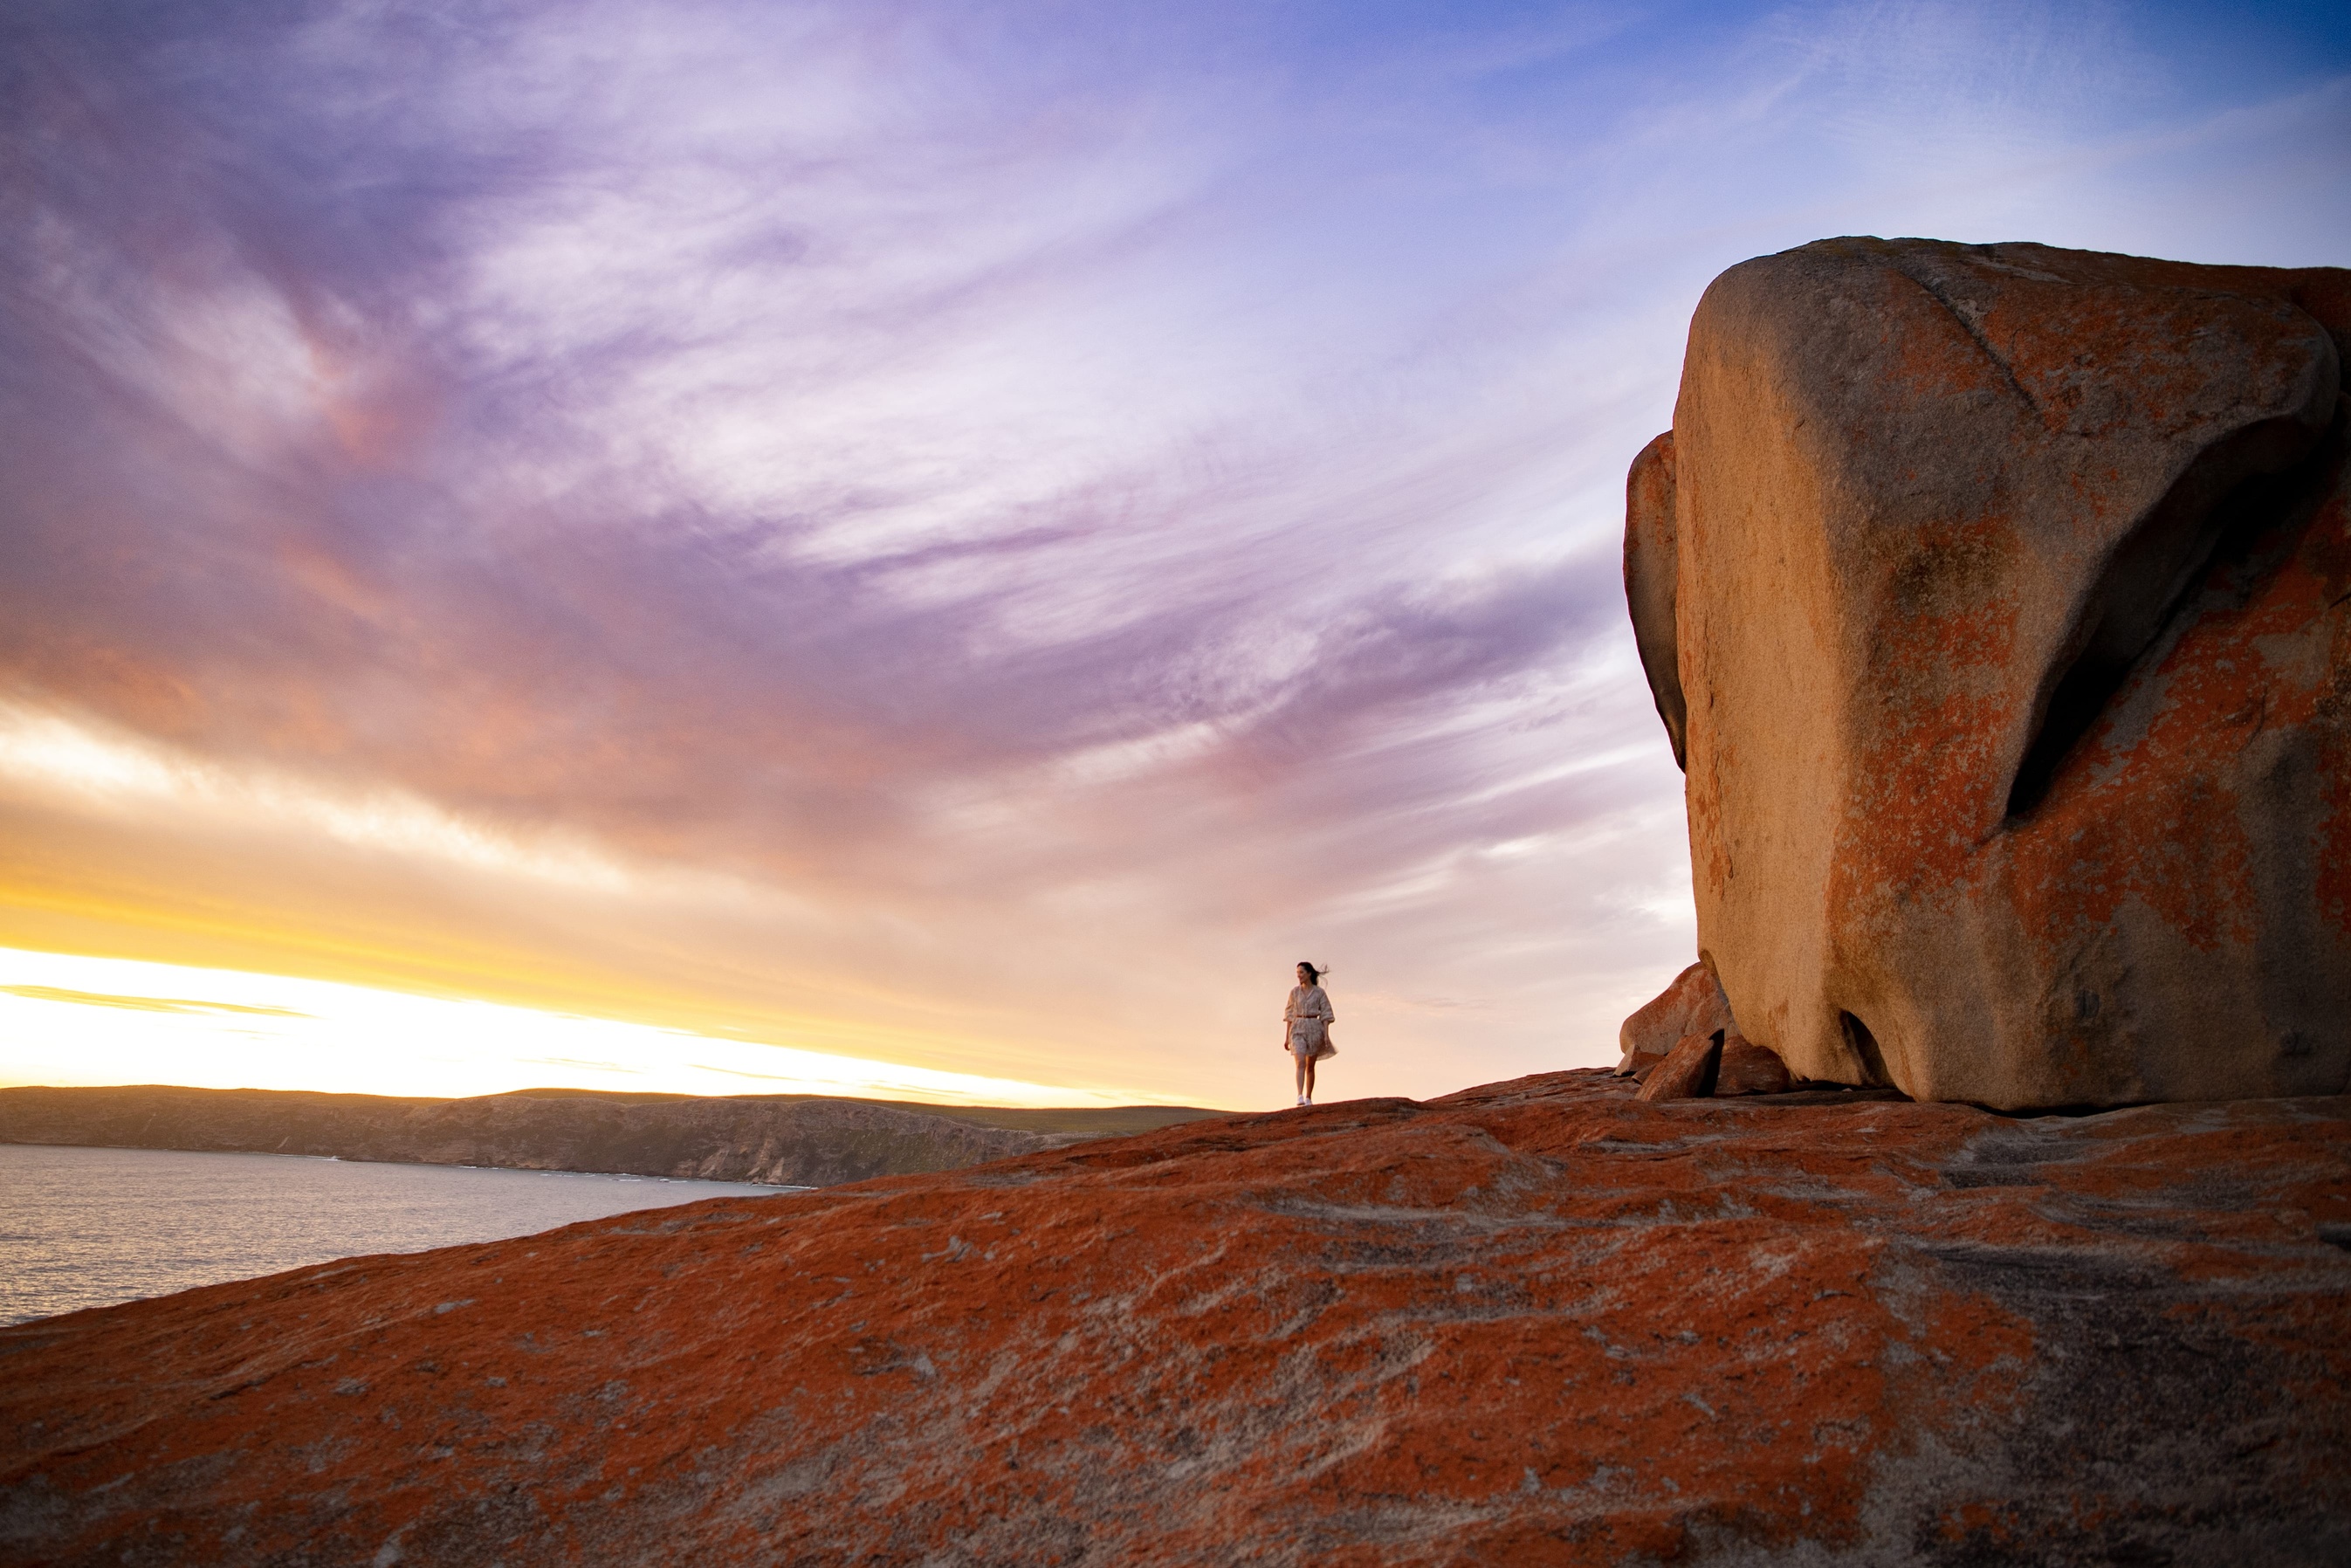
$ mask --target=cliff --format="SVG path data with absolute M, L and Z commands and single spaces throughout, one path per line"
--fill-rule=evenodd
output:
M 506 1242 L 346 1261 L 0 1330 L 0 1560 L 51 1564 L 1060 1563 L 2344 1563 L 2351 1544 L 2351 1101 L 2337 1097 L 2168 1105 L 2038 1120 L 1834 1092 L 1649 1103 L 1604 1072 L 1562 1072 L 1423 1103 L 1367 1101 L 1191 1124 L 968 1169 L 622 1217 Z
M 371 1161 L 601 1172 L 794 1186 L 826 1186 L 884 1176 L 938 1171 L 1027 1154 L 1089 1137 L 1155 1128 L 1217 1113 L 1180 1107 L 1135 1106 L 1096 1111 L 941 1107 L 794 1095 L 710 1098 L 545 1090 L 454 1100 L 286 1092 L 141 1087 L 0 1089 L 0 1143 L 277 1153 Z

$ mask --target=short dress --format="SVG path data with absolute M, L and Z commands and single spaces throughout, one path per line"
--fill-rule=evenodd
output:
M 1328 1027 L 1336 1020 L 1329 998 L 1321 985 L 1294 987 L 1291 990 L 1284 1015 L 1289 1027 L 1290 1050 L 1303 1060 L 1318 1061 L 1336 1055 L 1336 1049 L 1328 1037 Z

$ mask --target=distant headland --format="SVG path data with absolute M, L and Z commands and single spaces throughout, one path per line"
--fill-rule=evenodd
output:
M 966 1107 L 789 1094 L 717 1097 L 543 1089 L 459 1099 L 141 1085 L 119 1087 L 22 1087 L 0 1089 L 0 1143 L 298 1155 L 381 1162 L 609 1173 L 796 1186 L 822 1186 L 881 1176 L 934 1173 L 1027 1155 L 1096 1137 L 1149 1131 L 1223 1113 L 1197 1108 L 1145 1105 L 1089 1109 Z

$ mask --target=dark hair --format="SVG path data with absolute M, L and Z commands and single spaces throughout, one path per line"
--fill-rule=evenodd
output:
M 1328 971 L 1318 967 L 1310 961 L 1301 961 L 1296 967 L 1306 971 L 1310 977 L 1309 984 L 1318 984 Z

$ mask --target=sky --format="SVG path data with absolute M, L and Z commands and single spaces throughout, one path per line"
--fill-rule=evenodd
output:
M 0 1083 L 159 1082 L 453 1095 L 545 1084 L 726 1093 L 789 1089 L 1024 1103 L 1286 1103 L 1279 1017 L 1295 960 L 1325 963 L 1338 1020 L 1325 1095 L 1415 1095 L 1614 1058 L 1616 1023 L 1691 959 L 1694 936 L 1680 783 L 1638 669 L 1618 576 L 1625 465 L 1669 419 L 1688 315 L 1709 278 L 1740 260 L 1840 233 L 2023 241 L 2236 264 L 2351 265 L 2351 17 L 2333 5 L 1219 3 L 18 0 L 0 21 Z

